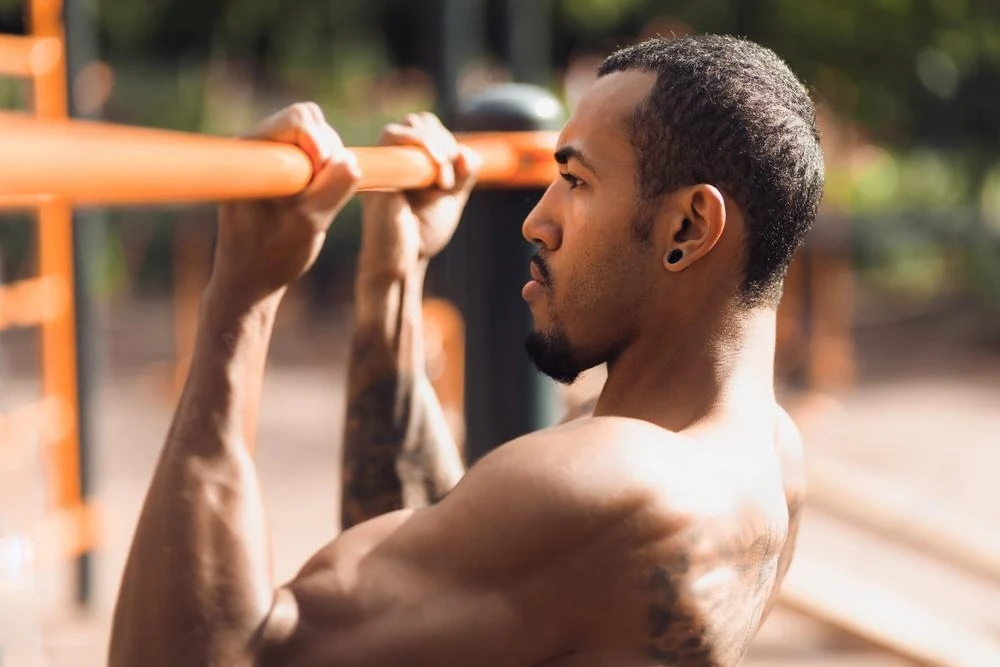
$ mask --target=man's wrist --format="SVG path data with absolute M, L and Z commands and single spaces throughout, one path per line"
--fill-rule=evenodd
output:
M 283 289 L 264 295 L 255 295 L 243 290 L 215 281 L 210 281 L 203 294 L 200 305 L 200 315 L 202 326 L 212 332 L 230 335 L 240 332 L 248 326 L 253 329 L 269 330 L 275 319 L 280 302 L 285 290 Z
M 367 265 L 363 262 L 359 264 L 355 282 L 355 305 L 356 317 L 359 324 L 380 322 L 390 315 L 390 311 L 395 311 L 404 306 L 403 300 L 415 298 L 418 302 L 422 300 L 423 286 L 428 264 L 426 260 L 421 259 L 407 267 L 390 270 L 380 266 Z
M 426 272 L 429 260 L 424 258 L 406 259 L 376 256 L 375 253 L 366 252 L 363 247 L 359 254 L 356 275 L 356 286 L 363 289 L 383 290 L 388 288 L 395 282 L 417 278 L 422 279 Z

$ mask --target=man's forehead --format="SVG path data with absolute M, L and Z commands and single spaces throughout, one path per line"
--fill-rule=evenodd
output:
M 598 161 L 602 153 L 611 152 L 630 147 L 629 120 L 635 109 L 646 100 L 655 81 L 655 74 L 641 71 L 613 72 L 596 80 L 580 100 L 562 131 L 559 140 L 559 148 L 571 146 Z

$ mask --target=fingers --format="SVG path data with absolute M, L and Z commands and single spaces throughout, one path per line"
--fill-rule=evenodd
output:
M 320 215 L 324 228 L 329 226 L 333 218 L 351 198 L 361 177 L 361 172 L 354 154 L 345 149 L 335 154 L 314 177 L 305 191 L 298 198 L 307 209 Z
M 326 121 L 320 108 L 315 103 L 307 102 L 293 105 L 282 110 L 263 121 L 249 137 L 253 138 L 288 143 L 298 146 L 308 155 L 313 168 L 313 177 L 305 192 L 301 196 L 313 210 L 339 209 L 343 200 L 352 194 L 360 176 L 354 155 L 346 149 L 340 137 Z M 401 122 L 387 125 L 380 138 L 380 145 L 415 146 L 425 151 L 437 167 L 436 187 L 449 193 L 466 194 L 472 189 L 480 164 L 478 156 L 468 149 L 459 145 L 454 136 L 433 113 L 408 114 Z
M 319 172 L 335 151 L 343 147 L 340 138 L 327 123 L 318 105 L 309 102 L 292 105 L 265 119 L 248 137 L 252 138 L 292 144 L 302 149 L 310 159 L 314 173 Z
M 441 190 L 451 191 L 458 188 L 460 179 L 463 183 L 467 176 L 467 170 L 460 176 L 456 173 L 456 169 L 467 169 L 459 166 L 462 158 L 462 152 L 452 133 L 445 128 L 437 117 L 428 112 L 417 114 L 408 114 L 402 122 L 389 124 L 383 131 L 379 141 L 380 145 L 407 145 L 419 147 L 429 155 L 436 165 L 438 172 L 436 184 Z
M 482 158 L 474 151 L 466 146 L 459 146 L 459 158 L 455 163 L 455 189 L 465 195 L 469 194 L 474 186 L 480 170 L 482 166 Z
M 252 138 L 288 143 L 298 146 L 308 155 L 313 168 L 313 176 L 304 192 L 297 197 L 298 201 L 309 210 L 321 214 L 327 225 L 331 219 L 325 217 L 338 212 L 352 195 L 361 176 L 355 155 L 345 147 L 339 135 L 326 121 L 321 109 L 315 103 L 307 102 L 293 105 L 282 110 L 263 121 L 252 134 Z

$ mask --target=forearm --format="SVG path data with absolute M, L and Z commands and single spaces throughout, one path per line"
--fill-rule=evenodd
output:
M 143 508 L 120 590 L 111 642 L 110 665 L 252 664 L 252 638 L 272 605 L 272 584 L 262 502 L 250 453 L 266 353 L 278 299 L 244 308 L 210 293 L 204 298 L 192 367 Z
M 356 328 L 353 339 L 348 377 L 348 403 L 344 437 L 344 474 L 342 522 L 344 529 L 373 517 L 404 507 L 420 507 L 448 493 L 464 472 L 462 462 L 438 400 L 426 375 L 422 323 L 422 297 L 425 266 L 416 267 L 401 277 L 389 278 L 367 272 L 362 264 L 356 284 Z

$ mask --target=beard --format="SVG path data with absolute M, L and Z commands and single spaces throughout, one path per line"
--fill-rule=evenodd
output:
M 540 372 L 560 383 L 567 385 L 573 384 L 582 372 L 607 360 L 602 358 L 587 358 L 591 356 L 574 349 L 558 317 L 554 315 L 548 331 L 535 330 L 530 333 L 525 344 L 526 350 L 530 360 Z M 635 212 L 629 224 L 632 241 L 641 252 L 634 256 L 634 263 L 629 259 L 619 259 L 621 272 L 625 273 L 629 267 L 635 267 L 645 260 L 643 256 L 654 248 L 651 240 L 654 218 L 649 204 L 643 202 Z M 555 308 L 552 289 L 552 276 L 544 257 L 540 252 L 534 259 L 545 283 L 549 312 L 554 314 Z
M 525 345 L 528 356 L 539 371 L 558 382 L 567 385 L 573 384 L 584 369 L 574 357 L 571 345 L 565 333 L 561 328 L 557 327 L 553 332 L 533 331 L 528 337 Z

